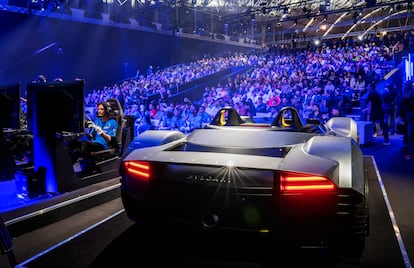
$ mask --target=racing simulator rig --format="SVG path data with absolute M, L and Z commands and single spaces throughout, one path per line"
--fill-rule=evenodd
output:
M 131 140 L 130 131 L 125 122 L 122 108 L 117 99 L 107 99 L 111 107 L 111 115 L 118 120 L 117 136 L 113 138 L 111 148 L 91 154 L 88 158 L 81 159 L 77 164 L 73 165 L 66 146 L 71 139 L 80 138 L 85 134 L 84 97 L 84 80 L 68 81 L 45 83 L 28 83 L 27 88 L 28 114 L 28 124 L 33 133 L 33 148 L 34 152 L 33 165 L 35 171 L 45 169 L 45 189 L 47 193 L 57 194 L 69 191 L 119 176 L 119 167 L 123 149 Z M 57 114 L 57 118 L 51 114 Z M 75 169 L 75 165 L 80 168 Z

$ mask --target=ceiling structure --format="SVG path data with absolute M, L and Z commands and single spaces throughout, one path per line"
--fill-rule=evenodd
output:
M 234 35 L 267 45 L 278 44 L 287 44 L 293 41 L 297 42 L 321 39 L 355 37 L 361 38 L 370 34 L 376 34 L 383 35 L 390 32 L 410 30 L 414 28 L 414 22 L 412 18 L 412 7 L 413 1 L 384 1 L 326 0 L 314 0 L 308 1 L 292 0 L 197 0 L 195 5 L 200 12 L 208 13 L 218 21 L 228 25 L 228 35 Z
M 376 35 L 381 36 L 395 32 L 414 30 L 413 0 L 368 0 L 364 1 L 348 0 L 312 0 L 308 1 L 298 0 L 100 0 L 88 1 L 76 0 L 69 1 L 55 0 L 51 1 L 41 0 L 31 0 L 30 8 L 76 8 L 83 9 L 93 15 L 109 14 L 111 20 L 121 23 L 131 23 L 131 19 L 141 26 L 153 27 L 154 23 L 164 30 L 180 33 L 196 35 L 226 41 L 230 40 L 262 46 L 289 45 L 293 42 L 299 46 L 314 40 L 354 37 L 365 38 L 370 35 Z

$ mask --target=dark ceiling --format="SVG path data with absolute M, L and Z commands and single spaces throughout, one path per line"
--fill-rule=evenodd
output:
M 363 1 L 347 0 L 313 0 L 309 1 L 293 0 L 137 0 L 101 0 L 87 1 L 31 0 L 30 9 L 37 10 L 42 7 L 47 9 L 56 11 L 58 6 L 60 11 L 77 9 L 86 10 L 85 16 L 92 16 L 102 20 L 102 15 L 109 14 L 110 20 L 119 23 L 131 23 L 135 21 L 139 26 L 152 27 L 157 24 L 164 30 L 219 39 L 237 41 L 262 46 L 290 44 L 293 40 L 299 45 L 317 39 L 356 37 L 362 38 L 374 34 L 380 36 L 394 32 L 413 30 L 414 25 L 412 5 L 414 1 L 376 0 Z

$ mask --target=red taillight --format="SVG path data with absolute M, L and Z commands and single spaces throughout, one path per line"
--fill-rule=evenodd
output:
M 131 177 L 136 178 L 143 181 L 149 181 L 150 177 L 150 171 L 151 171 L 149 163 L 145 162 L 124 162 L 124 164 L 125 170 L 127 175 Z
M 332 181 L 325 177 L 308 174 L 295 173 L 287 172 L 280 172 L 280 190 L 283 192 L 302 192 L 323 191 L 336 190 L 336 185 Z

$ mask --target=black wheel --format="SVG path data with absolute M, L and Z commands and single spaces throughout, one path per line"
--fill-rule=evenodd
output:
M 337 256 L 345 262 L 352 263 L 359 263 L 364 251 L 366 238 L 369 234 L 370 217 L 369 212 L 368 199 L 369 193 L 368 182 L 368 178 L 365 181 L 364 193 L 364 197 L 363 201 L 359 204 L 359 208 L 358 212 L 354 216 L 354 225 L 350 227 L 353 230 L 358 230 L 350 234 L 349 239 L 341 239 L 336 242 L 335 248 Z
M 142 215 L 139 214 L 133 200 L 122 190 L 121 191 L 121 197 L 122 203 L 125 209 L 125 211 L 129 219 L 130 219 L 133 221 L 138 222 L 142 220 Z

